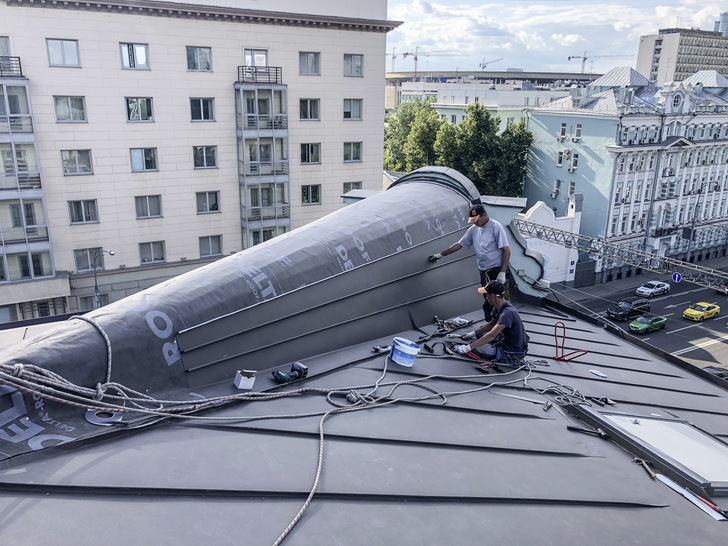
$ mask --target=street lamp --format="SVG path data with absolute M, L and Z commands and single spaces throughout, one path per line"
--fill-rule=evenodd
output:
M 116 253 L 112 250 L 106 250 L 100 249 L 95 251 L 93 259 L 94 285 L 94 295 L 93 306 L 94 310 L 100 307 L 99 295 L 99 291 L 97 281 L 97 261 L 100 256 L 105 252 L 112 256 Z

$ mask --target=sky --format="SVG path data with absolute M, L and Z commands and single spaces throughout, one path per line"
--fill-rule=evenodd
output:
M 401 71 L 415 71 L 414 53 L 418 53 L 417 71 L 423 73 L 452 70 L 479 71 L 486 65 L 485 70 L 502 71 L 512 68 L 543 72 L 564 71 L 580 73 L 584 63 L 584 72 L 602 74 L 615 67 L 629 66 L 635 69 L 640 36 L 656 34 L 663 28 L 695 28 L 712 31 L 721 12 L 728 12 L 728 3 L 700 0 L 636 0 L 626 1 L 546 0 L 539 2 L 524 0 L 501 0 L 497 3 L 449 0 L 388 0 L 388 19 L 404 23 L 387 35 L 387 71 Z

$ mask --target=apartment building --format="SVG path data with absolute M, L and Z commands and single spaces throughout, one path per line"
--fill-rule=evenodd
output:
M 640 37 L 636 70 L 651 82 L 661 85 L 667 82 L 680 81 L 701 70 L 714 70 L 728 77 L 728 38 L 719 32 L 680 28 L 660 29 L 658 34 Z
M 557 215 L 567 213 L 570 195 L 580 193 L 584 195 L 580 233 L 659 255 L 694 262 L 725 255 L 728 247 L 728 80 L 715 71 L 701 71 L 679 82 L 657 87 L 632 68 L 616 68 L 585 88 L 575 89 L 571 96 L 531 110 L 527 113 L 527 128 L 534 134 L 524 192 L 530 206 L 539 201 L 549 204 Z M 613 262 L 596 264 L 605 281 L 640 272 L 633 267 Z
M 254 1 L 217 0 L 193 3 L 121 0 L 88 4 L 2 0 L 0 4 L 0 145 L 4 171 L 0 183 L 0 322 L 83 311 L 121 298 L 183 272 L 278 236 L 345 206 L 341 195 L 353 189 L 381 190 L 384 98 L 381 83 L 385 72 L 385 34 L 399 23 L 386 21 L 386 0 L 351 6 L 327 0 L 301 5 L 290 0 L 271 0 L 262 11 Z

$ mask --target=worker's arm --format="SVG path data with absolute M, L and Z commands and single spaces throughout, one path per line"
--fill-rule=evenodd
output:
M 470 343 L 471 350 L 481 346 L 491 342 L 504 330 L 505 326 L 502 324 L 495 324 L 488 333 L 476 340 Z
M 501 272 L 504 273 L 507 271 L 511 255 L 511 251 L 509 246 L 502 247 L 502 257 Z
M 443 257 L 453 253 L 462 248 L 462 246 L 458 243 L 454 243 L 441 253 L 439 253 L 429 256 L 428 259 L 431 263 L 435 263 Z

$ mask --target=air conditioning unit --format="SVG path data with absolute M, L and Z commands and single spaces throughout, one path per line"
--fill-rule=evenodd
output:
M 623 204 L 625 204 L 629 202 L 629 198 L 623 198 L 622 201 Z
M 566 158 L 568 158 L 570 155 L 570 150 L 568 149 L 564 149 L 562 152 L 563 156 Z
M 575 167 L 571 166 L 573 167 L 568 167 L 568 169 L 567 169 L 569 173 L 573 173 L 575 169 Z
M 573 142 L 577 142 L 579 141 L 579 137 L 572 137 L 571 140 Z
M 558 136 L 557 139 L 558 142 L 562 142 L 565 138 L 564 136 Z
M 557 197 L 558 193 L 556 192 L 552 192 L 548 195 L 550 195 L 550 198 L 555 199 Z

